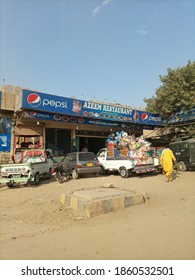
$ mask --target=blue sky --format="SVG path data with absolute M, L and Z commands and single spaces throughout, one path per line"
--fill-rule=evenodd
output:
M 167 69 L 185 66 L 189 59 L 194 62 L 195 58 L 195 1 L 191 0 L 164 1 L 136 0 L 48 0 L 37 1 L 0 0 L 0 75 L 1 83 L 5 78 L 5 84 L 9 84 L 43 92 L 68 97 L 76 96 L 76 98 L 86 100 L 94 99 L 100 101 L 115 102 L 131 106 L 144 107 L 143 98 L 148 98 L 155 95 L 155 91 L 161 84 L 159 76 L 167 74 Z

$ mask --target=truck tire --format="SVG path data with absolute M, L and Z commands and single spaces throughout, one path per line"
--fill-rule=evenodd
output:
M 34 176 L 34 180 L 33 181 L 34 185 L 39 185 L 40 179 L 40 177 L 39 172 L 36 172 Z
M 121 167 L 119 170 L 120 176 L 123 178 L 128 178 L 129 176 L 129 172 L 125 167 Z
M 185 165 L 181 160 L 180 163 L 179 161 L 177 165 L 178 165 L 179 172 L 180 171 L 185 172 L 187 169 Z
M 74 168 L 72 171 L 72 178 L 74 179 L 78 179 L 79 177 L 79 176 L 76 170 Z
M 10 180 L 7 184 L 8 187 L 14 187 L 15 184 L 13 180 Z

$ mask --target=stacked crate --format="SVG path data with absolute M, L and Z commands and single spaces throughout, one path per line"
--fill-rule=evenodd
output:
M 107 158 L 110 159 L 125 159 L 129 157 L 128 152 L 128 150 L 126 149 L 109 149 L 108 147 L 107 154 Z

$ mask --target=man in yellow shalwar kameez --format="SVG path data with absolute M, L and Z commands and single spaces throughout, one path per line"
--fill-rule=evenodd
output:
M 173 161 L 175 164 L 176 160 L 176 159 L 172 151 L 168 148 L 164 149 L 161 155 L 160 161 L 163 167 L 163 169 L 165 173 L 167 179 L 167 183 L 168 182 L 172 181 L 173 165 Z

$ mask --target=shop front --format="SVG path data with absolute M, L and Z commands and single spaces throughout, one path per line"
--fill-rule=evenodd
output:
M 110 104 L 93 101 L 76 100 L 74 99 L 27 90 L 24 90 L 17 95 L 16 99 L 15 114 L 21 117 L 17 127 L 14 132 L 14 149 L 22 149 L 21 145 L 24 141 L 27 147 L 29 142 L 29 148 L 40 144 L 42 148 L 47 148 L 52 150 L 55 156 L 63 156 L 75 148 L 80 151 L 85 147 L 96 154 L 101 148 L 105 146 L 108 135 L 112 134 L 118 131 L 125 131 L 129 134 L 133 134 L 137 136 L 143 135 L 143 129 L 152 129 L 156 126 L 161 126 L 161 120 L 159 116 L 146 112 L 134 110 L 127 106 L 110 105 Z
M 25 121 L 28 119 L 37 123 L 38 123 L 37 127 L 44 125 L 45 139 L 43 142 L 45 147 L 51 149 L 55 156 L 62 156 L 73 150 L 74 145 L 78 151 L 82 151 L 84 147 L 96 154 L 101 148 L 105 146 L 108 135 L 115 133 L 115 132 L 124 130 L 130 134 L 134 134 L 138 136 L 142 135 L 143 131 L 143 126 L 139 124 L 125 124 L 121 122 L 113 122 L 106 120 L 92 120 L 94 119 L 83 117 L 81 123 L 81 118 L 79 117 L 64 115 L 31 111 L 25 111 L 24 117 Z
M 44 126 L 39 126 L 35 124 L 32 122 L 26 123 L 28 122 L 24 122 L 24 123 L 16 125 L 13 130 L 14 137 L 13 138 L 13 153 L 14 161 L 15 163 L 19 163 L 22 159 L 26 151 L 29 150 L 43 149 L 44 147 Z

